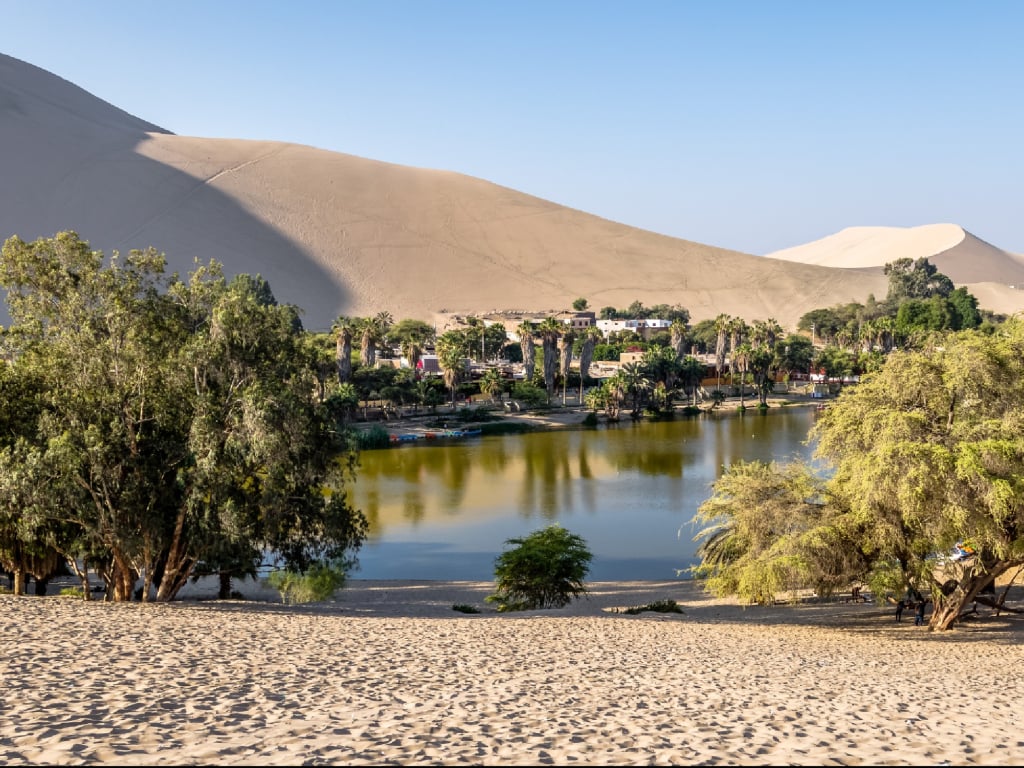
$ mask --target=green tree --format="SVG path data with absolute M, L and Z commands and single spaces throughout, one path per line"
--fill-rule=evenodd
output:
M 558 351 L 558 342 L 562 335 L 564 327 L 555 317 L 548 317 L 537 326 L 537 333 L 541 337 L 543 358 L 542 359 L 543 379 L 549 403 L 554 391 L 555 378 L 558 367 L 559 356 Z
M 480 386 L 481 392 L 493 401 L 503 390 L 504 382 L 500 373 L 496 368 L 489 368 L 484 373 L 480 381 Z
M 898 304 L 908 299 L 927 299 L 933 296 L 948 297 L 954 289 L 952 281 L 945 275 L 938 272 L 937 267 L 931 264 L 926 256 L 915 260 L 905 256 L 886 264 L 883 272 L 889 279 L 887 301 Z
M 981 317 L 978 307 L 977 299 L 965 288 L 961 287 L 954 290 L 949 294 L 948 299 L 954 318 L 953 326 L 955 330 L 963 330 L 977 328 L 981 323 Z
M 717 386 L 720 391 L 721 388 L 721 378 L 725 365 L 726 356 L 729 334 L 732 324 L 733 318 L 726 314 L 719 314 L 714 321 L 714 327 L 716 335 L 715 348 L 715 367 L 718 379 Z
M 458 331 L 447 331 L 438 338 L 436 345 L 439 366 L 441 367 L 445 384 L 449 391 L 451 408 L 455 410 L 455 391 L 466 370 L 466 355 L 464 350 L 465 342 L 464 337 Z
M 516 333 L 519 338 L 521 347 L 524 370 L 524 381 L 530 381 L 533 379 L 535 363 L 535 353 L 534 349 L 535 329 L 532 323 L 528 321 L 524 321 L 516 328 Z
M 339 383 L 344 383 L 350 381 L 352 374 L 352 344 L 353 336 L 358 327 L 357 321 L 345 316 L 339 316 L 332 325 L 332 329 L 336 337 L 336 360 L 337 374 Z
M 563 332 L 558 341 L 558 350 L 560 361 L 560 371 L 563 385 L 562 400 L 562 404 L 565 405 L 567 398 L 567 385 L 571 368 L 573 346 L 575 339 L 575 334 L 571 328 L 566 328 Z
M 946 335 L 930 348 L 893 352 L 879 370 L 866 374 L 859 385 L 844 392 L 818 419 L 810 437 L 818 443 L 814 457 L 827 472 L 824 478 L 813 476 L 808 466 L 738 468 L 717 484 L 713 496 L 700 509 L 700 520 L 709 524 L 700 535 L 705 539 L 700 570 L 714 589 L 766 600 L 780 588 L 819 587 L 827 591 L 853 579 L 866 579 L 879 596 L 914 586 L 935 602 L 929 627 L 942 630 L 952 627 L 983 589 L 1002 574 L 1024 564 L 1024 321 L 1016 318 L 991 335 L 971 331 Z M 957 562 L 942 557 L 958 541 L 968 541 L 977 554 Z
M 586 310 L 588 306 L 588 301 L 584 298 L 581 297 L 574 300 L 572 304 L 574 310 L 578 312 L 582 312 Z
M 495 603 L 500 611 L 528 610 L 563 607 L 587 591 L 584 581 L 588 573 L 592 555 L 583 539 L 558 525 L 552 525 L 523 537 L 508 539 L 505 544 L 510 547 L 495 560 L 496 591 L 484 599 L 488 602 Z
M 359 548 L 365 533 L 366 518 L 345 503 L 344 484 L 355 468 L 349 437 L 320 393 L 316 363 L 294 307 L 270 304 L 259 280 L 224 280 L 219 265 L 197 266 L 186 281 L 164 275 L 165 259 L 152 249 L 106 258 L 72 232 L 29 243 L 13 237 L 4 244 L 0 281 L 7 288 L 12 327 L 4 334 L 5 356 L 18 360 L 41 381 L 39 415 L 30 434 L 0 450 L 0 494 L 20 499 L 22 529 L 57 531 L 49 543 L 71 562 L 95 568 L 107 584 L 108 599 L 131 600 L 140 578 L 142 599 L 172 600 L 199 562 L 220 566 L 268 551 L 288 565 L 302 570 L 321 557 L 343 557 Z
M 684 387 L 689 390 L 691 399 L 691 405 L 696 406 L 698 393 L 705 374 L 705 366 L 703 362 L 691 356 L 687 356 L 680 362 L 680 379 Z
M 594 351 L 598 342 L 604 337 L 601 331 L 595 327 L 591 327 L 586 329 L 582 335 L 579 353 L 580 379 L 580 402 L 583 402 L 585 382 L 589 375 L 592 362 L 594 358 Z
M 706 589 L 719 596 L 736 595 L 746 601 L 771 605 L 783 591 L 795 594 L 798 589 L 812 587 L 827 595 L 855 569 L 836 567 L 835 558 L 844 559 L 843 551 L 836 547 L 837 553 L 832 555 L 817 537 L 822 511 L 823 486 L 804 464 L 796 463 L 784 464 L 739 461 L 729 466 L 713 485 L 711 496 L 699 506 L 694 522 L 703 526 L 695 537 L 700 543 L 696 551 L 701 563 L 692 570 L 697 577 L 705 579 Z
M 635 363 L 627 363 L 621 367 L 617 375 L 621 377 L 623 389 L 630 395 L 632 406 L 632 417 L 638 419 L 646 394 L 652 385 L 642 365 Z

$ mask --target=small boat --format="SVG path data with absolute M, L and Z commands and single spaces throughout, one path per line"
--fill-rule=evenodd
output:
M 443 434 L 444 437 L 460 438 L 465 437 L 479 435 L 482 433 L 482 429 L 476 428 L 478 429 L 470 429 L 446 430 Z

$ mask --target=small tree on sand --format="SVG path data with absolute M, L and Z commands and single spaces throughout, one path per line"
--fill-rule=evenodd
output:
M 487 602 L 496 603 L 499 612 L 564 607 L 574 598 L 587 592 L 583 582 L 588 572 L 592 556 L 583 539 L 556 524 L 535 532 L 524 538 L 507 539 L 506 544 L 515 546 L 496 558 L 496 592 L 484 598 Z

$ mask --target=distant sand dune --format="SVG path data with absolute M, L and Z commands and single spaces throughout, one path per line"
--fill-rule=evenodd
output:
M 177 136 L 132 116 L 52 74 L 0 54 L 0 147 L 4 148 L 5 183 L 0 188 L 0 240 L 16 234 L 29 241 L 70 228 L 104 252 L 153 246 L 167 255 L 171 270 L 186 274 L 195 261 L 219 260 L 229 273 L 259 273 L 269 281 L 278 300 L 302 307 L 306 328 L 325 331 L 339 314 L 363 316 L 386 310 L 394 316 L 434 320 L 453 312 L 472 313 L 507 310 L 538 312 L 567 309 L 576 298 L 585 297 L 592 307 L 671 304 L 686 306 L 695 322 L 724 313 L 752 320 L 773 318 L 789 329 L 810 309 L 885 295 L 888 282 L 877 268 L 853 270 L 749 255 L 634 228 L 458 173 L 407 167 L 289 143 Z M 1015 283 L 996 271 L 981 278 L 996 283 Z M 1009 306 L 1015 293 L 999 299 Z

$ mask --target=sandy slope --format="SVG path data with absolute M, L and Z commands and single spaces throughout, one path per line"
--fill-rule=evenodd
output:
M 966 286 L 985 309 L 1008 314 L 1024 310 L 1024 257 L 996 247 L 954 224 L 937 224 L 909 228 L 891 227 L 851 227 L 824 238 L 792 248 L 770 253 L 769 257 L 800 263 L 841 268 L 878 268 L 899 258 L 926 258 L 958 286 Z
M 229 273 L 259 273 L 268 279 L 278 299 L 301 306 L 308 329 L 326 329 L 339 314 L 368 315 L 387 309 L 393 316 L 432 320 L 446 312 L 565 310 L 579 296 L 595 307 L 665 303 L 685 306 L 696 321 L 724 313 L 752 320 L 773 318 L 789 328 L 808 310 L 885 294 L 887 282 L 877 269 L 851 271 L 749 255 L 640 230 L 457 173 L 400 166 L 294 144 L 175 136 L 133 117 L 57 77 L 16 59 L 0 55 L 0 145 L 4 153 L 5 184 L 0 185 L 0 240 L 16 234 L 27 240 L 72 228 L 103 252 L 153 246 L 167 254 L 172 270 L 187 273 L 196 259 L 222 261 Z

